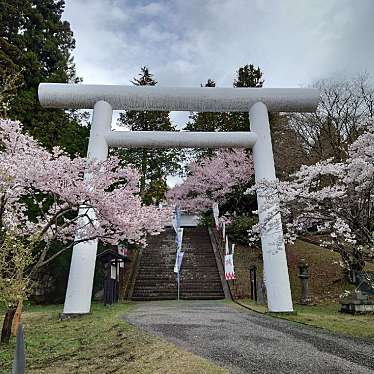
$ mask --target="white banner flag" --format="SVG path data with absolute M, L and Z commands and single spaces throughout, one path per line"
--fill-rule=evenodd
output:
M 183 228 L 179 228 L 177 231 L 177 250 L 180 251 L 182 247 L 183 234 L 184 230 Z
M 229 243 L 227 235 L 225 238 L 225 255 L 228 255 L 229 253 Z
M 219 208 L 218 203 L 213 203 L 213 215 L 215 222 L 215 224 L 218 231 L 219 228 Z
M 225 256 L 225 279 L 227 280 L 231 280 L 236 279 L 234 268 L 234 265 L 233 254 L 228 254 L 226 255 Z
M 181 211 L 179 207 L 175 207 L 174 213 L 172 219 L 172 225 L 176 233 L 179 228 L 180 228 L 181 222 Z
M 223 222 L 222 227 L 222 232 L 223 238 L 224 240 L 226 235 L 225 230 L 225 222 Z
M 173 215 L 172 220 L 172 225 L 175 231 L 176 232 L 177 232 L 177 228 L 176 219 L 175 215 Z
M 180 271 L 181 266 L 183 258 L 184 252 L 178 251 L 177 250 L 176 259 L 176 260 L 174 268 L 174 273 L 179 273 Z

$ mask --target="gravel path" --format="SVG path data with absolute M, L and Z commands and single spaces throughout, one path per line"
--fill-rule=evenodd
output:
M 191 352 L 204 357 L 220 365 L 229 368 L 231 373 L 300 373 L 374 373 L 374 344 L 364 340 L 348 338 L 324 332 L 320 329 L 310 327 L 250 312 L 220 301 L 162 301 L 138 303 L 136 308 L 128 315 L 124 317 L 127 321 L 147 331 L 160 336 Z

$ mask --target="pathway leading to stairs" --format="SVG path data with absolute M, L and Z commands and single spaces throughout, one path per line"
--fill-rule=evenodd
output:
M 374 344 L 367 341 L 344 337 L 326 332 L 322 330 L 259 314 L 245 310 L 222 301 L 159 301 L 138 303 L 136 308 L 124 318 L 131 323 L 151 333 L 158 335 L 175 344 L 189 351 L 211 360 L 221 366 L 229 367 L 231 373 L 275 373 L 279 374 L 284 373 L 374 373 Z

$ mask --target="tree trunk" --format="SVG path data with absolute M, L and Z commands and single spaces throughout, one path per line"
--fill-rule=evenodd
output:
M 344 272 L 346 277 L 351 284 L 356 284 L 356 273 L 359 272 L 363 271 L 363 270 L 365 266 L 365 260 L 364 260 L 361 252 L 357 251 L 346 253 L 348 252 L 340 252 L 341 258 L 342 256 L 343 263 L 345 263 L 345 272 Z
M 140 182 L 140 195 L 143 201 L 143 199 L 144 199 L 146 183 L 147 162 L 147 150 L 143 148 L 142 155 L 141 173 Z
M 1 343 L 4 343 L 8 345 L 11 334 L 12 322 L 16 311 L 16 307 L 11 307 L 6 311 L 3 324 L 1 338 Z

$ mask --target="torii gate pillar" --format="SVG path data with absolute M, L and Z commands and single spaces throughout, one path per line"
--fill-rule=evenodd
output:
M 72 255 L 71 263 L 65 300 L 63 314 L 85 314 L 90 312 L 93 283 L 98 242 L 98 239 L 74 244 Z M 112 106 L 105 101 L 101 100 L 95 103 L 94 107 L 87 154 L 87 159 L 102 161 L 106 159 L 108 155 L 108 146 L 104 136 L 111 132 L 112 112 Z M 91 218 L 95 219 L 95 212 L 91 208 L 87 213 Z M 89 179 L 89 174 L 84 177 Z
M 261 191 L 257 191 L 257 197 L 259 216 L 259 223 L 264 225 L 261 234 L 261 240 L 264 270 L 265 283 L 267 292 L 268 308 L 270 312 L 292 312 L 293 309 L 285 248 L 283 238 L 283 232 L 280 214 L 273 200 L 271 210 L 277 212 L 269 221 L 268 212 L 265 208 L 266 200 L 266 195 L 261 194 Z M 257 136 L 257 140 L 253 147 L 253 158 L 256 183 L 263 180 L 272 181 L 276 180 L 268 112 L 266 105 L 259 101 L 250 108 L 250 128 Z

